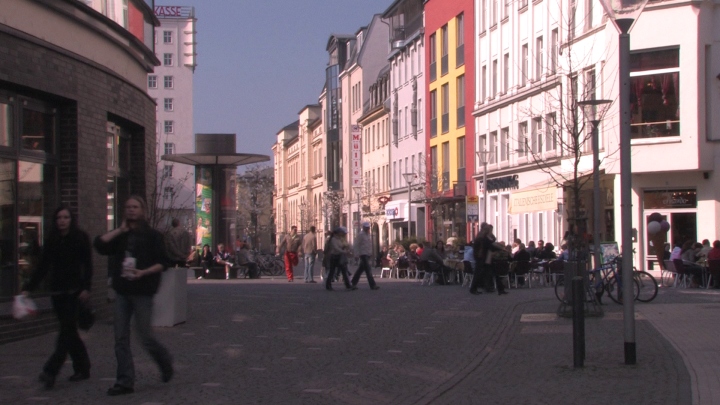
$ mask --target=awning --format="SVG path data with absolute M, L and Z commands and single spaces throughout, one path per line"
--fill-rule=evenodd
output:
M 194 166 L 205 165 L 238 166 L 269 161 L 270 157 L 266 155 L 239 153 L 215 154 L 189 153 L 184 154 L 178 154 L 164 155 L 160 158 L 165 161 L 170 161 Z
M 510 202 L 509 213 L 513 214 L 553 210 L 557 210 L 557 186 L 554 184 L 546 184 L 543 186 L 537 187 L 527 190 L 512 193 L 510 196 Z

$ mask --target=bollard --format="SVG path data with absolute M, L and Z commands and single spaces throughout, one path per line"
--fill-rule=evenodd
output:
M 585 338 L 584 315 L 584 300 L 583 277 L 572 277 L 572 305 L 573 327 L 573 352 L 574 368 L 582 368 L 584 364 L 585 352 Z

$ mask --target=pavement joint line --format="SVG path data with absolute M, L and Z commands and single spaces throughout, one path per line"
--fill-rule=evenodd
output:
M 98 379 L 101 381 L 111 381 L 111 382 L 116 380 L 116 378 L 112 377 L 106 377 Z
M 211 387 L 218 387 L 222 385 L 219 383 L 215 383 L 209 382 L 211 383 L 205 383 L 201 384 L 202 386 Z
M 283 357 L 280 359 L 287 360 L 294 360 L 298 358 L 294 357 Z
M 256 338 L 268 338 L 268 336 L 266 335 L 257 335 Z
M 370 360 L 372 361 L 368 361 L 368 364 L 381 364 L 384 362 L 382 361 L 374 361 Z
M 428 327 L 424 327 L 424 329 L 426 329 L 431 330 L 436 328 L 431 326 L 430 326 Z
M 221 326 L 219 325 L 209 325 L 206 327 L 211 328 L 218 328 Z
M 230 344 L 229 347 L 241 347 L 244 345 L 242 344 Z
M 402 351 L 400 350 L 388 350 L 388 353 L 402 353 Z
M 422 332 L 416 332 L 415 335 L 428 335 L 428 333 Z
M 321 350 L 321 348 L 314 347 L 310 347 L 310 348 L 307 349 L 309 350 Z
M 267 368 L 257 367 L 250 367 L 249 370 L 258 371 L 265 371 L 266 369 Z
M 209 356 L 212 354 L 208 353 L 196 353 L 197 356 Z
M 416 343 L 416 341 L 414 340 L 404 340 L 403 343 L 407 343 L 409 344 Z
M 50 399 L 49 397 L 30 397 L 26 399 L 29 401 L 46 401 Z
M 356 332 L 356 330 L 345 330 L 346 333 L 352 333 Z
M 328 340 L 339 341 L 341 340 L 341 338 L 331 337 L 332 338 L 328 338 Z
M 279 327 L 276 329 L 281 330 L 287 330 L 290 328 L 286 327 Z
M 12 375 L 10 376 L 6 376 L 0 377 L 0 379 L 18 379 L 22 378 L 22 376 Z
M 320 393 L 324 391 L 321 389 L 306 389 L 302 391 L 308 393 Z
M 141 404 L 139 405 L 164 405 L 164 403 L 160 402 L 145 402 Z
M 344 375 L 349 376 L 357 376 L 360 374 L 358 373 L 350 372 L 347 372 L 343 373 Z
M 186 332 L 181 334 L 184 336 L 193 336 L 196 334 L 193 332 Z

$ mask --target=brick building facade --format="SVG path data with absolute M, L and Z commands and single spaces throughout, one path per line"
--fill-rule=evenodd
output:
M 155 185 L 155 160 L 155 103 L 146 93 L 146 76 L 158 62 L 144 33 L 131 32 L 91 7 L 72 1 L 48 2 L 14 0 L 7 19 L 0 18 L 0 167 L 0 216 L 0 343 L 42 333 L 54 327 L 55 321 L 46 291 L 36 294 L 41 313 L 35 320 L 17 322 L 10 317 L 10 304 L 36 263 L 45 235 L 50 228 L 53 210 L 62 202 L 76 212 L 80 227 L 93 237 L 115 227 L 120 218 L 121 205 L 130 193 L 147 197 Z M 107 259 L 95 254 L 92 299 L 101 316 L 109 310 L 107 303 Z M 139 24 L 151 28 L 158 23 L 147 3 L 132 1 L 131 5 L 138 13 L 130 13 L 131 18 L 142 18 Z M 27 20 L 29 15 L 42 20 L 43 24 Z M 137 27 L 139 22 L 126 21 L 127 26 Z M 61 33 L 67 33 L 75 39 L 73 43 Z

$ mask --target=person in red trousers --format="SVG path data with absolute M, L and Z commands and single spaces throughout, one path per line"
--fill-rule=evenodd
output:
M 297 227 L 292 225 L 291 232 L 284 239 L 282 243 L 278 248 L 278 254 L 284 248 L 284 261 L 286 274 L 289 282 L 293 282 L 294 278 L 293 271 L 293 267 L 298 264 L 299 260 L 298 255 L 298 251 L 303 241 L 297 233 Z

